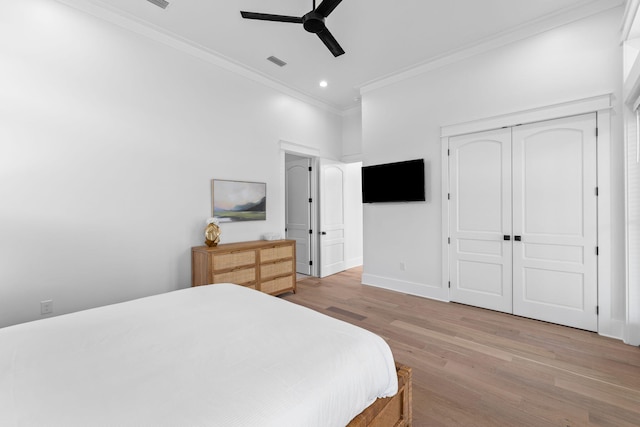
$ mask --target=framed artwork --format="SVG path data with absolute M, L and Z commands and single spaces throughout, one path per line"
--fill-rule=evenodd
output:
M 211 188 L 212 190 L 212 203 L 213 217 L 218 218 L 220 222 L 254 221 L 259 220 L 266 220 L 266 183 L 222 180 L 213 179 Z

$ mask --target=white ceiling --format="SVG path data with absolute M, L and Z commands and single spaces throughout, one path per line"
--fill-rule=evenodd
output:
M 569 16 L 603 7 L 602 3 L 622 3 L 614 0 L 443 0 L 439 1 L 401 0 L 388 1 L 372 0 L 343 0 L 326 20 L 326 25 L 347 53 L 335 59 L 315 34 L 306 33 L 300 24 L 246 20 L 241 18 L 239 10 L 286 15 L 301 16 L 312 10 L 312 0 L 169 0 L 168 8 L 162 9 L 145 0 L 86 0 L 118 14 L 150 25 L 215 54 L 342 112 L 358 104 L 359 88 L 377 80 L 445 56 L 518 31 L 539 23 L 557 21 L 559 16 Z M 288 64 L 282 69 L 265 59 L 273 54 Z M 319 80 L 327 80 L 328 88 L 319 88 Z

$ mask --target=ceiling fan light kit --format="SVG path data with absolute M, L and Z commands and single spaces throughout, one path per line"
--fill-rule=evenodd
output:
M 325 24 L 325 20 L 334 9 L 340 4 L 342 0 L 323 0 L 317 8 L 315 0 L 313 0 L 313 9 L 309 12 L 301 17 L 287 16 L 241 11 L 241 16 L 246 19 L 262 20 L 279 22 L 294 23 L 302 24 L 304 29 L 308 32 L 316 34 L 336 58 L 345 52 L 327 28 Z

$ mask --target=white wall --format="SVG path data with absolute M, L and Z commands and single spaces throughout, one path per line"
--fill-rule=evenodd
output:
M 356 107 L 343 113 L 342 130 L 342 161 L 347 162 L 360 162 L 362 159 L 362 111 L 360 107 Z
M 341 117 L 224 70 L 209 63 L 50 0 L 23 0 L 3 3 L 0 24 L 0 327 L 40 318 L 40 300 L 52 299 L 55 315 L 190 286 L 190 247 L 202 244 L 205 221 L 211 214 L 210 179 L 217 178 L 267 182 L 267 221 L 222 224 L 222 242 L 257 239 L 265 231 L 284 230 L 284 196 L 280 189 L 280 139 L 316 148 L 324 158 L 341 158 Z
M 361 172 L 362 164 L 362 111 L 359 106 L 342 113 L 342 161 L 347 163 L 346 168 L 345 197 L 345 261 L 348 268 L 362 265 L 363 261 L 363 208 L 361 192 L 362 188 Z
M 599 285 L 611 287 L 611 312 L 615 321 L 624 319 L 624 244 L 623 151 L 620 101 L 622 66 L 619 32 L 622 8 L 616 8 L 456 63 L 395 83 L 365 92 L 362 97 L 363 161 L 365 165 L 424 157 L 426 164 L 427 202 L 391 205 L 368 205 L 364 207 L 364 282 L 423 295 L 425 287 L 442 286 L 441 167 L 440 127 L 444 126 L 613 92 L 614 108 L 612 117 L 611 188 L 602 190 L 611 192 L 612 210 L 612 275 L 610 283 Z M 400 267 L 401 261 L 406 266 L 403 272 Z

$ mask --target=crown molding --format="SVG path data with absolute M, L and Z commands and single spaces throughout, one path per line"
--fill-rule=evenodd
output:
M 299 144 L 284 140 L 279 140 L 278 146 L 281 151 L 312 157 L 320 157 L 321 152 L 316 148 L 310 147 L 305 145 Z
M 237 62 L 221 54 L 148 22 L 113 7 L 99 0 L 56 0 L 59 2 L 142 36 L 149 38 L 226 70 L 246 78 L 321 109 L 337 115 L 342 115 L 343 110 L 297 90 L 252 68 Z
M 627 0 L 624 13 L 621 32 L 621 41 L 623 42 L 629 39 L 632 28 L 637 15 L 640 4 L 640 0 Z
M 529 22 L 517 27 L 480 40 L 464 47 L 430 59 L 420 63 L 370 81 L 357 87 L 362 94 L 405 80 L 415 77 L 436 69 L 464 60 L 559 27 L 620 6 L 624 3 L 624 0 L 587 0 L 578 6 L 562 9 Z
M 441 138 L 444 138 L 461 135 L 486 131 L 543 121 L 557 118 L 566 117 L 595 112 L 607 111 L 612 109 L 612 100 L 613 94 L 609 93 L 605 94 L 601 94 L 587 98 L 574 100 L 556 104 L 542 106 L 526 110 L 460 123 L 442 126 L 441 129 Z
M 631 34 L 638 12 L 640 4 L 640 0 L 627 0 L 623 20 L 621 34 L 621 41 L 623 42 L 627 40 L 631 37 L 633 37 Z

